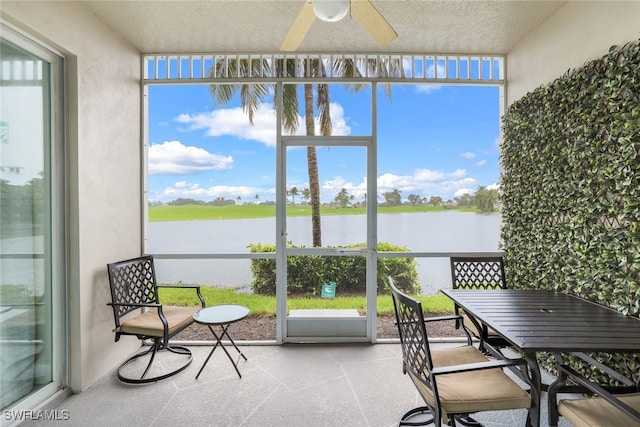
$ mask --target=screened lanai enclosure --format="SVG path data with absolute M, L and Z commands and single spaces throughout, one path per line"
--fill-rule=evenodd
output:
M 170 54 L 143 56 L 143 87 L 147 129 L 145 137 L 146 183 L 144 251 L 155 256 L 160 280 L 198 283 L 275 295 L 277 303 L 277 341 L 376 341 L 376 300 L 378 293 L 388 293 L 387 275 L 396 275 L 407 291 L 418 292 L 429 282 L 433 288 L 421 291 L 436 294 L 439 288 L 450 286 L 447 257 L 452 253 L 498 252 L 499 214 L 477 220 L 477 214 L 448 213 L 449 226 L 425 223 L 424 216 L 390 215 L 389 207 L 454 205 L 453 197 L 434 199 L 437 181 L 456 180 L 473 187 L 474 179 L 459 170 L 447 171 L 438 166 L 438 150 L 428 148 L 442 143 L 428 118 L 437 115 L 432 104 L 418 99 L 445 87 L 455 91 L 447 99 L 471 92 L 485 105 L 457 106 L 457 116 L 450 128 L 490 127 L 490 140 L 479 135 L 475 140 L 458 141 L 456 148 L 487 153 L 496 173 L 491 182 L 497 182 L 499 119 L 504 107 L 504 60 L 503 56 L 411 55 L 350 55 L 278 54 L 190 55 Z M 239 220 L 161 221 L 162 214 L 182 203 L 204 202 L 210 205 L 271 209 L 270 217 Z M 302 295 L 324 297 L 355 295 L 366 296 L 366 308 L 322 309 L 290 309 L 289 297 Z M 402 172 L 387 164 L 387 158 L 422 159 L 414 164 L 412 183 L 384 180 Z M 176 178 L 180 168 L 221 170 L 204 185 Z M 169 109 L 166 104 L 182 95 L 212 105 L 203 113 L 190 107 L 188 112 Z M 405 126 L 414 128 L 410 134 L 398 135 L 391 117 L 404 116 Z M 263 181 L 242 181 L 243 172 L 253 162 Z M 230 155 L 224 152 L 223 138 L 236 133 L 241 135 Z M 207 142 L 191 142 L 185 132 L 206 133 Z M 192 166 L 186 152 L 199 152 L 204 163 Z M 184 133 L 173 132 L 165 123 L 172 123 Z M 398 144 L 398 138 L 410 140 L 407 144 Z M 235 121 L 245 113 L 244 123 Z

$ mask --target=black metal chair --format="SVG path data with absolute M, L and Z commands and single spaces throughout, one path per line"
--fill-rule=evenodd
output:
M 194 322 L 192 315 L 201 307 L 179 307 L 161 305 L 157 288 L 168 287 L 190 289 L 195 290 L 203 308 L 205 303 L 198 286 L 157 286 L 154 263 L 151 255 L 108 264 L 107 266 L 111 291 L 112 302 L 107 304 L 113 307 L 115 323 L 115 339 L 116 343 L 124 335 L 133 335 L 142 340 L 153 340 L 149 348 L 130 357 L 122 363 L 118 369 L 118 377 L 122 382 L 139 384 L 154 382 L 167 378 L 184 370 L 192 361 L 191 351 L 183 346 L 170 346 L 169 340 Z M 156 355 L 160 351 L 168 351 L 183 356 L 185 360 L 167 373 L 161 366 L 154 369 L 162 373 L 147 377 L 153 366 Z M 140 377 L 125 374 L 123 369 L 134 361 L 146 356 L 150 359 Z
M 510 378 L 502 369 L 506 367 L 518 367 L 525 378 L 529 379 L 526 362 L 522 359 L 512 359 L 490 360 L 471 344 L 469 335 L 466 345 L 441 349 L 431 350 L 424 322 L 460 320 L 461 316 L 447 316 L 424 318 L 421 303 L 398 290 L 390 277 L 389 280 L 403 355 L 403 372 L 409 376 L 427 405 L 413 409 L 402 416 L 399 426 L 411 426 L 433 424 L 438 427 L 447 422 L 454 427 L 457 421 L 465 425 L 481 425 L 468 416 L 477 412 L 519 409 L 525 408 L 530 411 L 525 424 L 530 425 L 530 418 L 531 399 L 528 393 Z
M 558 425 L 559 416 L 561 415 L 575 426 L 601 426 L 634 427 L 640 426 L 640 379 L 636 383 L 584 353 L 575 353 L 576 356 L 596 370 L 604 373 L 616 380 L 622 385 L 611 387 L 604 387 L 593 382 L 563 362 L 561 355 L 556 355 L 558 374 L 557 379 L 549 388 L 548 394 L 549 414 L 549 424 L 553 427 Z M 585 397 L 557 400 L 558 393 L 575 392 L 577 391 L 583 393 Z M 568 379 L 577 386 L 567 386 Z
M 506 289 L 506 284 L 503 257 L 450 257 L 452 284 L 453 289 Z M 497 349 L 509 346 L 509 343 L 494 331 L 485 325 L 481 324 L 478 320 L 464 312 L 458 305 L 455 305 L 455 313 L 462 315 L 464 322 L 456 322 L 456 328 L 465 327 L 468 332 L 480 340 L 479 349 L 485 351 L 485 343 Z

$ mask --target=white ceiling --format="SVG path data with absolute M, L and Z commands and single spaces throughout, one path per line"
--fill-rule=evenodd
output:
M 371 0 L 400 36 L 385 48 L 379 48 L 361 26 L 349 16 L 338 23 L 327 23 L 316 19 L 299 49 L 300 52 L 354 53 L 377 52 L 400 53 L 416 53 L 505 54 L 519 41 L 562 7 L 565 1 L 511 0 Z M 180 0 L 164 1 L 146 0 L 124 1 L 89 1 L 81 1 L 87 9 L 144 53 L 222 53 L 277 52 L 305 0 L 218 0 L 202 1 Z

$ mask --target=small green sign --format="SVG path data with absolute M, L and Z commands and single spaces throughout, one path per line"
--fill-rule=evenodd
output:
M 324 298 L 335 298 L 336 284 L 335 282 L 326 282 L 322 284 L 321 293 L 321 297 Z

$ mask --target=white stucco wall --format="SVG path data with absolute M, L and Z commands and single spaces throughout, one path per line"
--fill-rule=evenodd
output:
M 507 54 L 507 104 L 509 105 L 540 85 L 553 81 L 570 69 L 580 68 L 584 63 L 605 55 L 611 46 L 624 44 L 630 41 L 640 39 L 640 1 L 573 1 L 568 2 L 554 15 L 526 37 Z
M 68 271 L 69 351 L 70 385 L 74 391 L 82 391 L 138 347 L 139 342 L 132 337 L 114 343 L 112 310 L 106 304 L 110 299 L 106 263 L 140 255 L 141 230 L 140 193 L 140 61 L 138 52 L 79 5 L 71 2 L 21 2 L 3 1 L 1 6 L 2 18 L 32 38 L 58 50 L 67 60 L 66 81 L 67 113 L 68 211 L 68 243 L 70 249 Z

